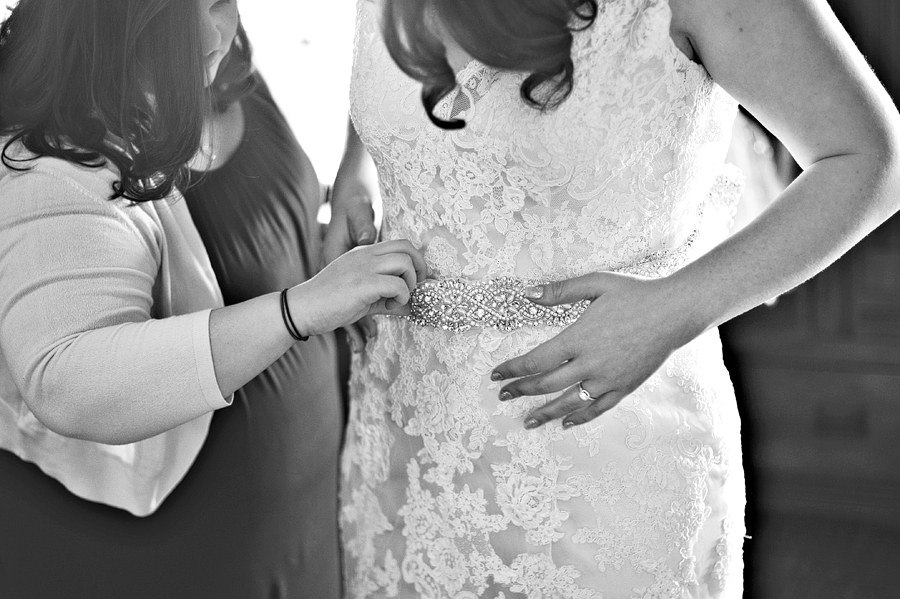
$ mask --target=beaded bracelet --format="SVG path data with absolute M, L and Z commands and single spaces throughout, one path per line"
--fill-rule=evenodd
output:
M 287 300 L 287 295 L 288 287 L 282 290 L 280 296 L 282 317 L 285 325 L 291 337 L 297 341 L 305 341 L 310 337 L 301 335 L 292 318 L 291 315 Z

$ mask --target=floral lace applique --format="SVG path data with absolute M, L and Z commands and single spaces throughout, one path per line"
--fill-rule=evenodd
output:
M 558 394 L 498 401 L 499 383 L 489 380 L 493 367 L 557 335 L 562 328 L 542 324 L 509 331 L 476 327 L 456 332 L 378 316 L 379 333 L 354 360 L 350 386 L 352 403 L 342 463 L 341 514 L 347 598 L 510 599 L 671 599 L 695 596 L 724 598 L 739 597 L 743 494 L 737 410 L 714 332 L 679 350 L 645 383 L 608 413 L 584 426 L 565 431 L 557 421 L 534 430 L 523 429 L 523 417 Z M 736 104 L 701 68 L 682 55 L 669 36 L 670 12 L 667 0 L 602 1 L 595 25 L 574 35 L 575 88 L 557 110 L 541 112 L 524 105 L 518 93 L 523 74 L 496 71 L 474 61 L 459 74 L 459 87 L 436 108 L 441 115 L 465 117 L 468 126 L 455 132 L 435 129 L 420 106 L 420 88 L 391 63 L 377 28 L 377 4 L 360 1 L 351 92 L 351 116 L 378 168 L 384 209 L 382 237 L 408 239 L 423 250 L 430 275 L 437 278 L 501 278 L 552 281 L 600 270 L 617 270 L 655 277 L 667 275 L 694 257 L 736 192 L 723 165 Z

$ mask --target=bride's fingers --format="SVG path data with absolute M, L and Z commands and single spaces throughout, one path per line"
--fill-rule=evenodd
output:
M 525 419 L 525 428 L 530 429 L 536 428 L 556 419 L 563 419 L 562 427 L 567 428 L 585 423 L 596 418 L 618 404 L 627 394 L 617 391 L 610 391 L 592 395 L 593 400 L 586 400 L 581 397 L 581 388 L 577 385 L 571 387 L 558 397 L 528 414 Z M 598 384 L 592 380 L 593 385 Z
M 378 331 L 377 322 L 370 316 L 364 316 L 355 324 L 361 331 L 365 338 L 373 338 L 377 336 Z
M 583 300 L 594 300 L 610 290 L 619 286 L 623 279 L 632 277 L 616 273 L 606 272 L 595 272 L 569 279 L 551 282 L 531 287 L 526 290 L 526 295 L 531 301 L 543 305 L 571 304 Z
M 355 208 L 347 212 L 347 223 L 351 242 L 357 245 L 368 245 L 374 243 L 376 239 L 377 233 L 374 223 L 374 212 L 371 202 L 365 193 L 355 198 L 351 205 Z
M 571 413 L 563 420 L 563 428 L 570 428 L 573 426 L 581 425 L 594 419 L 616 406 L 628 393 L 617 391 L 610 391 L 596 398 L 586 406 L 582 407 Z
M 543 425 L 553 420 L 563 418 L 582 407 L 584 403 L 578 396 L 576 387 L 574 393 L 571 388 L 556 398 L 529 413 L 524 420 L 524 425 L 526 429 L 533 429 Z
M 497 381 L 536 375 L 555 368 L 561 364 L 575 357 L 570 348 L 572 344 L 566 343 L 567 334 L 565 329 L 560 334 L 522 355 L 507 361 L 495 367 L 491 375 L 492 380 Z
M 568 361 L 552 369 L 533 375 L 520 378 L 504 386 L 499 393 L 499 399 L 504 402 L 523 396 L 530 396 L 548 394 L 566 389 L 580 380 L 573 361 Z
M 344 328 L 348 339 L 348 343 L 353 353 L 358 353 L 362 351 L 365 343 L 365 336 L 358 322 L 357 324 L 352 324 Z

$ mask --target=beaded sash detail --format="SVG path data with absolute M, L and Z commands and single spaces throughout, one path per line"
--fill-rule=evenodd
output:
M 507 332 L 526 326 L 567 326 L 575 322 L 590 303 L 586 300 L 575 303 L 555 306 L 543 306 L 535 304 L 525 297 L 524 290 L 528 283 L 513 276 L 493 279 L 475 280 L 453 278 L 429 280 L 419 284 L 411 294 L 409 320 L 419 325 L 440 328 L 455 332 L 465 331 L 473 327 L 494 328 Z
M 568 326 L 579 318 L 590 302 L 585 300 L 576 303 L 553 306 L 542 306 L 529 301 L 524 295 L 524 287 L 537 283 L 513 277 L 503 277 L 490 279 L 473 280 L 461 278 L 431 279 L 419 284 L 411 294 L 409 320 L 419 325 L 459 332 L 475 327 L 494 328 L 504 331 L 511 331 L 526 326 Z M 683 265 L 700 233 L 696 228 L 680 246 L 654 252 L 631 264 L 610 269 L 610 271 L 654 278 L 666 275 Z M 743 176 L 735 167 L 720 174 L 708 194 L 706 203 L 700 205 L 698 217 L 702 220 L 705 204 L 722 206 L 732 212 L 743 190 Z

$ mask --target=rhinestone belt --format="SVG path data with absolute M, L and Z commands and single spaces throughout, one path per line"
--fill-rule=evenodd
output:
M 429 280 L 419 284 L 411 295 L 409 320 L 417 324 L 457 332 L 465 331 L 473 327 L 496 328 L 502 331 L 510 331 L 526 326 L 567 326 L 575 322 L 589 304 L 587 300 L 555 306 L 543 306 L 535 304 L 525 297 L 524 290 L 529 283 L 513 277 L 483 280 L 453 279 Z
M 579 318 L 590 302 L 586 300 L 557 306 L 542 306 L 529 301 L 524 295 L 524 288 L 532 283 L 514 277 L 494 278 L 496 279 L 472 280 L 459 278 L 433 279 L 419 284 L 411 295 L 409 320 L 417 324 L 457 332 L 468 330 L 473 327 L 496 328 L 502 331 L 511 331 L 526 326 L 568 326 Z M 700 231 L 695 229 L 679 247 L 655 252 L 632 264 L 612 269 L 613 272 L 629 273 L 653 278 L 666 275 L 683 265 Z M 717 203 L 737 201 L 743 189 L 743 176 L 730 170 L 719 175 L 707 199 Z M 700 204 L 698 217 L 702 220 L 704 205 Z

